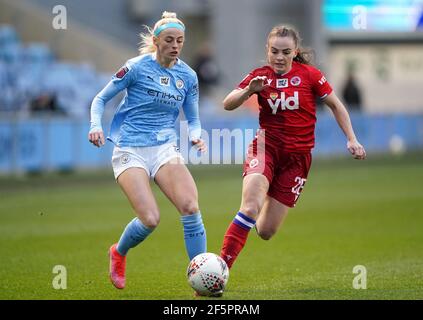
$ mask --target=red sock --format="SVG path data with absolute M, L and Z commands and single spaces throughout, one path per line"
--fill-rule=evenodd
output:
M 229 226 L 225 234 L 223 244 L 220 255 L 226 262 L 230 269 L 238 255 L 243 248 L 245 244 L 250 230 L 243 228 L 235 223 L 233 221 Z

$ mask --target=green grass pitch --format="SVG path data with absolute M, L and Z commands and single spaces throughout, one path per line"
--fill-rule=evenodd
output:
M 227 289 L 222 299 L 423 299 L 423 153 L 415 153 L 397 157 L 387 156 L 371 156 L 365 162 L 351 159 L 314 160 L 307 184 L 296 208 L 292 210 L 280 231 L 269 241 L 260 240 L 253 230 L 250 235 L 246 246 L 232 269 Z M 63 175 L 51 174 L 40 176 L 16 178 L 0 177 L 0 299 L 196 299 L 187 283 L 185 274 L 188 261 L 185 251 L 179 215 L 167 199 L 154 187 L 161 212 L 161 224 L 143 244 L 129 252 L 127 266 L 127 288 L 119 292 L 109 283 L 107 250 L 118 239 L 125 225 L 133 216 L 129 203 L 114 180 L 111 169 L 107 172 Z M 190 168 L 199 188 L 199 199 L 208 237 L 208 251 L 218 253 L 225 230 L 239 208 L 241 191 L 241 166 L 199 166 Z M 67 271 L 67 290 L 57 290 L 52 287 L 54 265 L 64 265 Z M 367 289 L 353 289 L 353 267 L 361 264 L 367 269 Z

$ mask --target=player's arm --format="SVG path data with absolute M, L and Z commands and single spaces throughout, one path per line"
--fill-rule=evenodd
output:
M 224 109 L 227 110 L 233 110 L 237 108 L 243 104 L 252 94 L 262 91 L 268 84 L 265 84 L 266 76 L 258 76 L 253 78 L 246 87 L 242 89 L 240 88 L 236 89 L 229 93 L 223 101 Z
M 334 92 L 332 91 L 329 95 L 324 98 L 323 101 L 332 111 L 338 124 L 343 131 L 347 138 L 347 148 L 356 159 L 365 159 L 366 153 L 364 148 L 358 141 L 354 132 L 348 112 L 346 108 Z
M 91 122 L 88 138 L 91 143 L 98 147 L 100 147 L 105 144 L 105 140 L 103 131 L 102 126 L 102 117 L 105 109 L 105 105 L 114 97 L 120 92 L 128 87 L 131 83 L 132 78 L 132 74 L 130 74 L 131 69 L 126 66 L 124 66 L 113 76 L 111 81 L 96 95 L 92 102 L 90 112 L 90 124 Z
M 184 112 L 185 117 L 188 122 L 189 138 L 192 144 L 196 146 L 200 151 L 204 152 L 208 149 L 203 139 L 201 139 L 201 124 L 200 120 L 199 115 L 198 79 L 195 77 L 195 81 L 188 92 L 182 107 Z

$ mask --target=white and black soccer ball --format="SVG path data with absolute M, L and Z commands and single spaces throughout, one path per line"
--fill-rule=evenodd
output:
M 212 296 L 222 294 L 225 288 L 229 278 L 229 269 L 225 261 L 219 256 L 213 253 L 203 253 L 194 257 L 189 264 L 187 271 L 188 282 L 190 285 L 198 294 L 206 296 Z

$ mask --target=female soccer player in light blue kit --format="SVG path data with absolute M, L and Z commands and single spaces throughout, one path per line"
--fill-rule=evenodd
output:
M 148 33 L 142 34 L 141 55 L 127 61 L 102 91 L 94 98 L 91 108 L 91 128 L 89 132 L 89 141 L 98 147 L 104 145 L 105 141 L 101 121 L 106 103 L 121 91 L 126 89 L 126 95 L 118 107 L 113 119 L 108 139 L 115 144 L 112 161 L 115 178 L 129 200 L 137 216 L 126 227 L 118 242 L 109 248 L 110 264 L 110 279 L 116 288 L 121 289 L 125 288 L 125 269 L 127 252 L 147 238 L 159 223 L 160 216 L 158 207 L 149 184 L 149 179 L 152 178 L 181 214 L 186 249 L 190 260 L 198 254 L 206 252 L 206 234 L 199 208 L 197 190 L 194 180 L 185 165 L 176 145 L 177 136 L 174 124 L 182 107 L 188 123 L 190 141 L 203 153 L 207 148 L 201 137 L 201 128 L 198 109 L 198 82 L 196 74 L 190 67 L 178 58 L 183 47 L 185 25 L 177 18 L 175 13 L 164 12 L 162 17 Z

